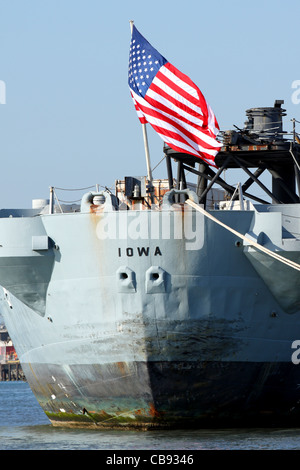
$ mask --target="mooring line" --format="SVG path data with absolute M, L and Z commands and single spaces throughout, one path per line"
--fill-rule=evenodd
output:
M 190 199 L 187 199 L 185 202 L 192 207 L 198 211 L 202 213 L 202 214 L 223 227 L 248 243 L 252 246 L 265 253 L 272 257 L 296 270 L 300 271 L 300 265 L 266 248 L 242 234 L 223 223 L 209 213 Z

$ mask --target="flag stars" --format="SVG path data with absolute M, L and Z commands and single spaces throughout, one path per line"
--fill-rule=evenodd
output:
M 138 36 L 135 40 L 135 43 L 131 42 L 130 57 L 131 68 L 129 74 L 129 80 L 131 88 L 137 93 L 144 97 L 156 73 L 165 61 L 165 59 L 158 54 L 152 47 Z M 134 82 L 130 82 L 131 78 Z

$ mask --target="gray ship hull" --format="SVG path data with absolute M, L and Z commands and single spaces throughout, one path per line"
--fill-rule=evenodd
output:
M 243 243 L 233 234 L 183 204 L 172 204 L 167 196 L 159 210 L 122 211 L 117 209 L 113 196 L 105 194 L 106 202 L 100 209 L 93 205 L 89 194 L 84 197 L 80 213 L 50 214 L 0 219 L 1 247 L 0 260 L 0 309 L 30 386 L 46 414 L 54 425 L 113 427 L 171 427 L 213 425 L 294 423 L 299 418 L 300 382 L 300 367 L 292 361 L 293 347 L 300 325 L 298 292 L 287 293 L 285 303 L 280 302 L 281 290 L 276 293 L 259 270 L 278 272 L 277 282 L 286 282 L 286 276 L 291 276 L 291 282 L 299 282 L 292 269 L 280 275 L 281 263 L 262 254 L 258 263 L 255 250 Z M 265 247 L 286 252 L 281 212 L 258 211 L 254 206 L 250 210 L 240 211 L 215 210 L 212 215 L 232 228 L 257 239 L 263 231 Z M 299 262 L 298 242 L 290 237 L 286 255 Z M 294 223 L 300 212 L 300 205 L 294 204 L 288 221 Z
M 222 426 L 299 426 L 299 411 L 297 407 L 299 396 L 296 385 L 298 377 L 296 370 L 286 363 L 259 363 L 226 361 L 208 362 L 195 361 L 161 362 L 152 361 L 147 363 L 120 363 L 64 366 L 52 365 L 35 365 L 33 373 L 26 365 L 25 371 L 33 391 L 53 425 L 74 427 L 83 426 L 99 426 L 109 428 L 184 428 Z M 50 391 L 52 396 L 56 394 L 58 404 L 54 405 L 50 398 Z M 40 383 L 47 383 L 49 396 L 45 397 L 45 386 Z M 65 393 L 69 398 L 61 396 L 62 383 Z M 57 384 L 48 377 L 56 377 Z M 286 392 L 289 385 L 293 392 Z M 282 376 L 286 377 L 282 386 Z

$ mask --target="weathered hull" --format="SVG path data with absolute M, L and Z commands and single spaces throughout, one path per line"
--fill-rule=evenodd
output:
M 144 429 L 216 426 L 263 426 L 299 425 L 299 394 L 296 384 L 300 377 L 294 365 L 285 363 L 213 362 L 180 362 L 160 361 L 158 362 L 98 364 L 65 366 L 35 364 L 35 366 L 23 364 L 27 378 L 34 393 L 53 425 L 76 427 L 80 426 L 93 427 L 97 426 L 110 428 L 119 427 L 131 427 Z
M 298 316 L 285 311 L 249 261 L 236 236 L 201 216 L 196 220 L 194 210 L 185 219 L 181 205 L 176 213 L 167 203 L 160 212 L 141 211 L 129 216 L 118 211 L 83 211 L 79 214 L 56 214 L 28 219 L 17 218 L 10 226 L 7 219 L 0 221 L 2 244 L 0 255 L 0 309 L 16 349 L 26 377 L 41 406 L 55 425 L 112 427 L 125 426 L 148 428 L 155 426 L 172 427 L 229 424 L 292 423 L 299 418 L 300 382 L 300 367 L 292 362 L 292 342 L 297 339 L 300 323 Z M 216 211 L 215 215 L 232 227 L 245 234 L 255 227 L 255 211 Z M 275 243 L 281 227 L 281 221 L 266 214 L 259 224 Z

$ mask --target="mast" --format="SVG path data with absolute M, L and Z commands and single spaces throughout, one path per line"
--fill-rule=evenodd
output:
M 149 194 L 150 194 L 151 200 L 153 203 L 153 190 L 154 192 L 153 184 L 153 180 L 151 167 L 150 156 L 148 140 L 146 124 L 142 123 L 142 128 L 144 144 L 146 161 L 147 170 L 148 190 Z M 132 36 L 134 20 L 130 20 L 130 24 L 131 34 Z

